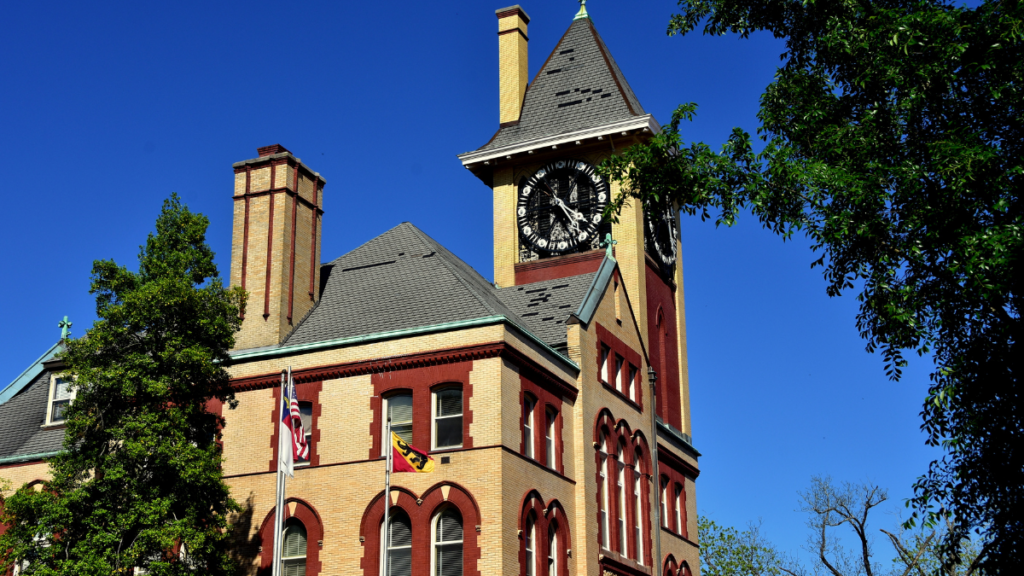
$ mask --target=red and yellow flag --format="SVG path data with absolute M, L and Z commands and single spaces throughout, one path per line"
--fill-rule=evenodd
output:
M 392 432 L 392 447 L 393 451 L 392 464 L 392 472 L 399 472 L 429 473 L 434 471 L 434 460 L 424 452 L 418 449 L 413 447 L 400 438 L 396 433 Z

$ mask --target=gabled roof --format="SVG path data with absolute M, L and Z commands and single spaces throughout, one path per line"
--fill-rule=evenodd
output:
M 318 304 L 281 345 L 290 346 L 497 316 L 503 316 L 527 332 L 527 324 L 498 297 L 498 290 L 471 267 L 412 224 L 405 222 L 322 267 L 322 276 L 327 276 Z
M 35 380 L 40 374 L 44 372 L 44 363 L 54 358 L 61 348 L 61 342 L 58 341 L 24 371 L 10 384 L 0 391 L 0 404 L 2 404 L 10 399 Z
M 39 373 L 16 393 L 0 406 L 0 420 L 3 430 L 0 434 L 0 463 L 9 463 L 19 461 L 36 460 L 50 456 L 61 450 L 64 436 L 64 428 L 41 429 L 46 416 L 48 397 L 50 386 L 50 373 L 45 370 Z
M 502 126 L 490 141 L 476 152 L 512 146 L 522 142 L 560 134 L 574 132 L 645 116 L 645 112 L 615 61 L 589 18 L 581 18 L 573 22 L 526 90 L 520 120 L 512 125 Z

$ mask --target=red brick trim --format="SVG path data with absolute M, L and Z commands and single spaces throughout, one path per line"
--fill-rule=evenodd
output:
M 324 532 L 321 517 L 314 507 L 306 501 L 302 499 L 292 497 L 285 500 L 283 525 L 288 519 L 294 518 L 302 523 L 307 532 L 306 572 L 307 576 L 319 576 L 322 569 L 322 563 L 319 558 L 320 552 L 324 537 Z M 273 521 L 276 508 L 272 508 L 263 521 L 259 534 L 258 541 L 261 545 L 260 566 L 257 576 L 268 576 L 272 573 L 273 555 Z M 293 516 L 289 511 L 291 503 L 295 503 L 295 513 Z
M 269 194 L 269 217 L 265 280 L 264 308 L 263 315 L 265 321 L 269 316 L 271 278 L 273 259 L 274 206 L 274 194 Z M 273 188 L 275 181 L 275 166 L 272 162 L 271 166 L 270 187 Z
M 521 28 L 517 27 L 515 28 L 497 32 L 499 36 L 516 32 L 519 32 L 519 34 L 524 40 L 529 41 L 528 36 L 523 32 Z
M 293 156 L 275 159 L 268 157 L 263 157 L 245 161 L 245 166 L 240 166 L 233 168 L 236 174 L 248 169 L 259 169 L 271 165 L 286 165 L 295 169 L 300 170 L 303 176 L 316 182 L 324 181 L 322 178 L 300 162 Z
M 251 183 L 251 169 L 247 165 L 246 170 L 246 178 L 244 202 L 245 204 L 245 212 L 243 234 L 243 250 L 242 259 L 241 282 L 241 286 L 244 290 L 246 286 L 247 262 L 248 240 L 249 236 L 250 202 L 249 198 Z M 241 317 L 244 319 L 244 310 Z
M 514 264 L 515 281 L 516 285 L 520 285 L 596 272 L 605 254 L 605 250 L 593 250 L 585 252 Z
M 294 371 L 293 377 L 297 383 L 304 382 L 329 380 L 373 373 L 388 373 L 411 368 L 464 361 L 491 358 L 499 356 L 513 360 L 523 369 L 529 369 L 538 384 L 547 386 L 558 394 L 574 402 L 578 394 L 578 390 L 550 372 L 549 370 L 504 341 L 397 356 L 390 358 L 327 365 Z M 280 372 L 263 374 L 232 380 L 232 387 L 237 391 L 248 391 L 264 389 L 278 386 L 280 381 Z
M 677 568 L 677 563 L 673 555 L 669 554 L 665 559 L 663 573 L 664 571 L 664 576 L 676 576 Z
M 527 571 L 526 556 L 526 534 L 527 520 L 532 511 L 535 518 L 534 530 L 535 534 L 534 552 L 535 564 L 538 568 L 535 573 L 539 576 L 568 576 L 567 551 L 572 549 L 569 521 L 561 504 L 556 498 L 546 504 L 539 492 L 535 489 L 527 491 L 522 500 L 518 522 L 518 528 L 520 532 L 519 563 L 521 576 L 526 576 Z M 557 560 L 558 574 L 547 574 L 547 560 L 549 553 L 548 531 L 552 522 L 557 522 L 558 553 Z
M 667 465 L 672 469 L 681 475 L 688 477 L 694 480 L 699 476 L 700 470 L 660 445 L 658 453 L 659 459 L 659 463 Z
M 616 355 L 623 358 L 625 362 L 623 368 L 626 372 L 623 385 L 628 384 L 629 367 L 636 368 L 635 379 L 633 383 L 636 394 L 636 400 L 631 400 L 628 395 L 628 390 L 620 391 L 616 390 L 613 382 L 605 382 L 602 378 L 599 364 L 598 369 L 598 379 L 606 389 L 611 391 L 619 398 L 628 404 L 643 412 L 643 380 L 641 355 L 623 342 L 610 331 L 601 324 L 595 322 L 597 339 L 597 358 L 600 363 L 602 345 L 607 346 L 611 353 L 608 360 L 609 364 L 608 372 L 610 377 L 614 375 Z
M 385 420 L 382 413 L 383 397 L 407 391 L 412 394 L 413 418 L 412 444 L 423 450 L 433 452 L 432 435 L 433 420 L 432 415 L 432 396 L 435 389 L 452 385 L 456 385 L 463 390 L 463 429 L 462 448 L 473 448 L 473 443 L 469 431 L 472 420 L 472 387 L 469 380 L 473 365 L 473 361 L 463 361 L 450 364 L 438 364 L 395 371 L 374 372 L 370 378 L 375 392 L 371 400 L 371 408 L 373 415 L 370 423 L 372 442 L 369 458 L 379 457 L 382 452 L 382 437 Z
M 320 457 L 318 451 L 320 436 L 319 421 L 322 411 L 322 407 L 319 401 L 319 395 L 322 390 L 322 381 L 296 383 L 296 394 L 298 402 L 310 402 L 312 406 L 310 440 L 312 444 L 310 448 L 310 455 L 308 467 L 315 467 L 320 465 Z M 269 463 L 268 471 L 273 472 L 277 470 L 279 439 L 280 426 L 279 422 L 281 406 L 281 388 L 279 386 L 273 389 L 274 407 L 271 414 L 272 430 L 271 438 L 272 448 L 272 458 Z
M 294 191 L 287 187 L 282 187 L 249 193 L 246 196 L 250 198 L 256 198 L 270 195 L 283 194 L 296 200 L 299 204 L 316 210 L 318 214 L 323 215 L 324 211 Z M 244 196 L 233 196 L 234 200 L 241 201 Z
M 426 490 L 418 499 L 414 492 L 402 487 L 392 486 L 392 491 L 399 491 L 398 501 L 391 508 L 400 508 L 409 515 L 412 531 L 412 554 L 414 558 L 429 559 L 433 557 L 431 526 L 434 516 L 446 506 L 453 506 L 461 513 L 463 526 L 463 540 L 464 576 L 480 576 L 478 564 L 481 555 L 477 530 L 481 523 L 479 506 L 471 494 L 460 485 L 447 481 L 443 481 Z M 360 525 L 360 538 L 363 548 L 361 567 L 365 576 L 378 576 L 380 572 L 380 556 L 381 550 L 380 533 L 383 520 L 384 495 L 381 491 L 370 502 L 364 512 Z M 413 563 L 412 576 L 430 576 L 431 561 Z M 445 485 L 449 487 L 448 500 L 444 499 L 442 489 Z
M 535 374 L 529 370 L 521 370 L 520 375 L 520 412 L 520 430 L 521 434 L 520 453 L 526 459 L 525 415 L 526 395 L 529 394 L 535 402 L 533 410 L 533 423 L 534 433 L 533 460 L 543 467 L 547 469 L 547 449 L 546 445 L 547 417 L 548 408 L 555 411 L 555 465 L 554 470 L 560 474 L 564 474 L 563 404 L 562 396 L 548 387 L 543 386 L 534 381 Z
M 599 556 L 599 564 L 603 570 L 601 571 L 624 576 L 650 576 L 650 570 L 647 565 L 642 566 L 628 560 L 623 561 L 615 555 L 609 555 L 602 552 Z
M 513 16 L 518 14 L 522 19 L 524 23 L 529 24 L 530 19 L 526 13 L 520 7 L 516 6 L 508 10 L 496 13 L 497 18 L 500 19 L 507 17 Z

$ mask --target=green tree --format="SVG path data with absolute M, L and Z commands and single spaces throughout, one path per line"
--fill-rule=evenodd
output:
M 602 165 L 603 174 L 622 183 L 623 193 L 609 209 L 609 218 L 631 197 L 651 206 L 673 202 L 685 212 L 731 225 L 747 209 L 765 226 L 785 238 L 797 233 L 808 235 L 832 297 L 855 288 L 861 305 L 855 322 L 870 351 L 880 351 L 889 377 L 899 379 L 908 351 L 932 357 L 936 365 L 921 415 L 928 442 L 946 450 L 916 483 L 911 522 L 949 526 L 940 545 L 948 563 L 957 563 L 962 543 L 975 529 L 982 533 L 978 563 L 993 574 L 1008 570 L 1024 553 L 1024 425 L 1020 387 L 1024 294 L 1024 209 L 1021 192 L 1024 175 L 1024 9 L 1018 0 L 987 0 L 972 8 L 938 0 L 679 0 L 680 12 L 671 18 L 668 34 L 689 33 L 703 24 L 705 34 L 769 32 L 786 42 L 776 77 L 762 95 L 758 116 L 763 149 L 755 153 L 750 135 L 736 128 L 719 154 L 703 143 L 684 144 L 679 126 L 694 115 L 695 104 L 679 106 L 668 127 L 648 144 L 630 149 Z
M 775 547 L 760 534 L 760 526 L 755 524 L 740 532 L 731 527 L 720 525 L 702 514 L 698 519 L 698 530 L 700 545 L 701 575 L 706 576 L 778 576 L 784 573 L 780 567 L 783 561 Z
M 191 213 L 174 194 L 164 204 L 155 229 L 140 250 L 137 273 L 108 260 L 93 263 L 91 290 L 96 296 L 98 320 L 82 339 L 66 341 L 62 357 L 77 394 L 67 413 L 63 452 L 49 461 L 52 478 L 38 490 L 24 487 L 6 499 L 1 520 L 10 527 L 0 538 L 0 557 L 7 566 L 18 562 L 24 574 L 94 576 L 132 573 L 137 566 L 154 575 L 229 574 L 235 570 L 227 553 L 227 515 L 238 508 L 222 478 L 218 429 L 223 419 L 207 411 L 208 401 L 234 402 L 226 369 L 245 293 L 222 286 L 205 234 L 209 223 L 204 215 Z

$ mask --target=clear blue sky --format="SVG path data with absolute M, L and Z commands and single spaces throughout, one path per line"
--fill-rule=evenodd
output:
M 412 221 L 486 276 L 492 277 L 491 193 L 454 156 L 484 144 L 498 127 L 496 4 L 467 0 L 440 3 L 208 2 L 147 3 L 15 2 L 7 6 L 0 36 L 0 112 L 3 278 L 0 288 L 0 387 L 10 381 L 59 338 L 58 320 L 68 314 L 80 336 L 96 317 L 88 279 L 93 260 L 110 258 L 131 267 L 163 201 L 173 190 L 210 219 L 209 240 L 226 275 L 230 259 L 232 163 L 256 156 L 256 147 L 280 142 L 326 178 L 323 256 L 331 260 L 403 221 Z M 900 384 L 886 381 L 880 358 L 866 353 L 854 327 L 855 295 L 830 300 L 805 240 L 783 243 L 748 217 L 730 230 L 684 217 L 682 224 L 694 443 L 703 454 L 697 496 L 700 511 L 735 526 L 761 517 L 766 533 L 785 550 L 797 552 L 807 536 L 795 497 L 815 473 L 856 481 L 870 479 L 888 488 L 896 510 L 934 454 L 924 446 L 918 416 L 931 366 L 916 359 Z M 698 117 L 685 135 L 719 147 L 734 125 L 753 131 L 759 94 L 772 79 L 783 45 L 769 36 L 667 38 L 664 31 L 675 2 L 594 0 L 588 6 L 592 19 L 646 110 L 665 122 L 679 102 L 698 102 Z M 530 74 L 535 73 L 570 23 L 578 5 L 570 0 L 524 3 L 530 17 Z M 890 527 L 896 518 L 878 513 L 875 528 Z M 888 545 L 878 538 L 879 559 L 890 559 Z

